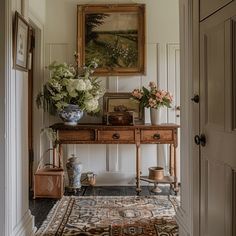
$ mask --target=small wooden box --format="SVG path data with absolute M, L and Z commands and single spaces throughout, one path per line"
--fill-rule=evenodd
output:
M 63 196 L 64 190 L 64 172 L 62 168 L 41 168 L 43 169 L 38 169 L 34 175 L 34 198 L 60 198 Z

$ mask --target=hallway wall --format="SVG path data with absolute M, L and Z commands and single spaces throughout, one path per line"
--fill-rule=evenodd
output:
M 28 73 L 13 68 L 12 52 L 13 48 L 12 41 L 12 36 L 15 11 L 18 11 L 28 22 L 28 17 L 30 12 L 29 7 L 36 13 L 41 5 L 40 17 L 44 17 L 41 11 L 45 12 L 44 5 L 42 0 L 35 6 L 29 5 L 29 0 L 12 0 L 10 1 L 6 1 L 6 8 L 1 6 L 1 10 L 5 11 L 6 16 L 5 31 L 3 31 L 1 27 L 1 32 L 7 32 L 6 41 L 4 45 L 7 55 L 4 59 L 5 67 L 3 70 L 6 74 L 1 78 L 5 78 L 5 84 L 1 84 L 1 89 L 5 90 L 6 94 L 1 93 L 1 101 L 4 101 L 5 111 L 0 114 L 4 114 L 6 118 L 4 125 L 4 129 L 5 149 L 6 151 L 4 156 L 5 164 L 0 166 L 5 168 L 5 183 L 1 183 L 1 187 L 0 191 L 5 194 L 4 205 L 5 211 L 1 211 L 0 220 L 4 225 L 0 224 L 0 236 L 17 236 L 24 235 L 28 236 L 33 234 L 34 220 L 29 210 L 28 199 L 28 193 L 29 189 L 28 182 L 28 103 Z M 2 205 L 2 195 L 0 195 L 0 210 Z M 5 151 L 1 149 L 1 156 Z M 4 13 L 0 16 L 4 18 Z
M 95 3 L 146 3 L 147 30 L 146 34 L 147 50 L 147 74 L 144 76 L 111 76 L 101 78 L 107 91 L 112 92 L 131 92 L 135 87 L 147 86 L 150 80 L 158 83 L 162 89 L 168 89 L 168 79 L 177 79 L 172 76 L 179 76 L 174 72 L 175 68 L 179 68 L 179 60 L 170 60 L 168 52 L 173 51 L 173 57 L 179 54 L 179 21 L 178 0 L 141 0 L 131 1 L 127 0 L 123 1 L 113 0 L 100 0 Z M 64 152 L 66 157 L 73 153 L 79 156 L 83 165 L 85 171 L 94 171 L 97 175 L 97 183 L 101 185 L 126 185 L 134 183 L 135 169 L 135 145 L 66 145 Z M 45 47 L 45 64 L 46 66 L 55 60 L 62 62 L 73 62 L 73 53 L 76 49 L 76 42 L 77 24 L 76 19 L 77 9 L 76 4 L 93 3 L 95 1 L 83 0 L 47 0 L 46 5 Z M 148 173 L 148 167 L 159 164 L 163 166 L 167 157 L 167 150 L 165 146 L 147 145 L 142 145 L 142 156 L 145 156 L 142 161 L 142 171 L 144 175 Z M 96 122 L 101 121 L 101 118 L 84 117 L 80 122 Z M 45 116 L 45 124 L 46 126 L 60 120 L 51 117 Z M 166 109 L 162 113 L 161 122 L 168 122 Z M 149 110 L 145 110 L 145 122 L 150 123 Z M 49 77 L 46 71 L 44 81 Z M 172 50 L 173 46 L 178 51 Z M 171 67 L 172 73 L 168 71 Z M 178 63 L 172 65 L 169 63 Z

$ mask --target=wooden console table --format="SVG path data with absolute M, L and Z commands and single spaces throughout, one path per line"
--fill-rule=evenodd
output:
M 54 147 L 54 164 L 58 163 L 56 152 L 57 147 L 59 146 L 59 152 L 62 157 L 62 144 L 136 144 L 136 189 L 137 193 L 141 192 L 140 184 L 140 180 L 158 183 L 170 183 L 176 193 L 178 190 L 178 184 L 176 170 L 176 150 L 178 143 L 177 137 L 178 137 L 177 133 L 179 126 L 174 124 L 150 125 L 146 124 L 144 125 L 122 126 L 111 126 L 100 124 L 82 124 L 75 126 L 67 126 L 63 124 L 55 124 L 50 127 L 57 132 L 57 139 L 56 144 Z M 141 176 L 140 166 L 141 152 L 140 148 L 141 144 L 170 144 L 170 167 L 169 165 L 170 176 L 165 176 L 162 180 L 158 181 L 149 180 L 148 177 Z

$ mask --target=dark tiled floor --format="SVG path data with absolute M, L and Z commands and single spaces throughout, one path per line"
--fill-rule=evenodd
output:
M 94 187 L 86 186 L 76 193 L 77 194 L 65 192 L 65 195 L 90 196 L 129 196 L 136 195 L 136 191 L 134 186 L 100 186 Z M 38 229 L 39 228 L 56 202 L 58 201 L 54 199 L 35 199 L 35 200 L 31 197 L 29 205 L 30 207 L 31 212 L 35 217 L 35 225 Z M 162 191 L 161 193 L 155 193 L 151 192 L 152 187 L 147 186 L 143 186 L 140 195 L 164 195 L 175 194 L 170 189 L 168 185 L 164 186 L 160 186 L 160 187 Z

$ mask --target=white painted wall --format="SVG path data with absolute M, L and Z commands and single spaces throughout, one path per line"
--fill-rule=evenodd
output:
M 168 89 L 168 79 L 176 80 L 168 75 L 168 68 L 176 68 L 180 65 L 168 65 L 169 62 L 179 63 L 179 60 L 168 60 L 168 49 L 173 44 L 178 46 L 179 40 L 179 19 L 178 0 L 140 0 L 132 1 L 128 0 L 124 1 L 112 0 L 98 0 L 96 3 L 146 3 L 147 31 L 147 76 L 130 76 L 128 77 L 120 76 L 101 78 L 108 91 L 126 92 L 130 92 L 136 87 L 147 86 L 150 81 L 156 81 L 164 89 Z M 72 153 L 76 153 L 80 157 L 84 167 L 84 171 L 93 171 L 98 174 L 97 179 L 97 183 L 101 185 L 126 185 L 133 182 L 135 174 L 135 145 L 67 145 L 64 152 L 67 156 Z M 91 0 L 46 0 L 46 7 L 45 44 L 45 64 L 47 65 L 54 60 L 72 62 L 73 60 L 73 53 L 76 49 L 76 42 L 77 26 L 76 17 L 77 11 L 76 4 L 93 3 L 95 2 Z M 145 158 L 142 159 L 142 170 L 143 174 L 148 174 L 148 167 L 158 164 L 163 165 L 167 154 L 165 146 L 147 145 L 142 145 L 142 154 Z M 45 117 L 45 126 L 58 120 L 52 118 Z M 82 121 L 96 122 L 98 119 L 85 117 Z M 163 111 L 162 122 L 167 122 L 167 112 Z M 149 111 L 146 111 L 146 122 L 150 123 Z M 46 72 L 45 79 L 49 76 Z
M 45 23 L 45 14 L 46 0 L 29 0 L 29 10 L 35 18 L 43 24 Z
M 29 210 L 28 199 L 28 116 L 27 111 L 28 95 L 28 73 L 13 69 L 12 52 L 12 31 L 14 14 L 16 10 L 20 13 L 28 20 L 29 10 L 29 4 L 28 0 L 13 0 L 9 1 L 1 1 L 1 15 L 2 19 L 0 25 L 1 31 L 7 34 L 1 34 L 1 45 L 0 49 L 1 53 L 0 65 L 2 66 L 1 70 L 0 91 L 1 96 L 0 105 L 0 152 L 0 175 L 0 234 L 2 236 L 28 236 L 33 234 L 34 220 Z M 32 8 L 36 13 L 38 6 Z M 43 11 L 43 6 L 40 10 Z
M 5 133 L 6 129 L 5 122 L 5 115 L 1 115 L 0 118 L 0 230 L 0 234 L 1 236 L 5 234 L 5 223 L 6 225 L 5 215 L 7 211 L 5 206 L 6 198 L 5 190 L 6 186 L 6 160 L 5 156 L 6 152 L 6 146 Z M 0 36 L 0 41 L 2 42 L 0 45 L 0 76 L 1 78 L 5 78 L 6 74 L 5 69 L 5 43 L 6 38 L 5 33 L 1 33 Z M 0 82 L 0 92 L 1 96 L 0 101 L 0 114 L 5 114 L 5 79 L 1 79 Z M 0 11 L 1 19 L 2 19 L 0 23 L 0 32 L 5 32 L 5 28 L 6 14 L 4 10 L 5 10 L 5 1 L 1 1 L 0 4 Z

